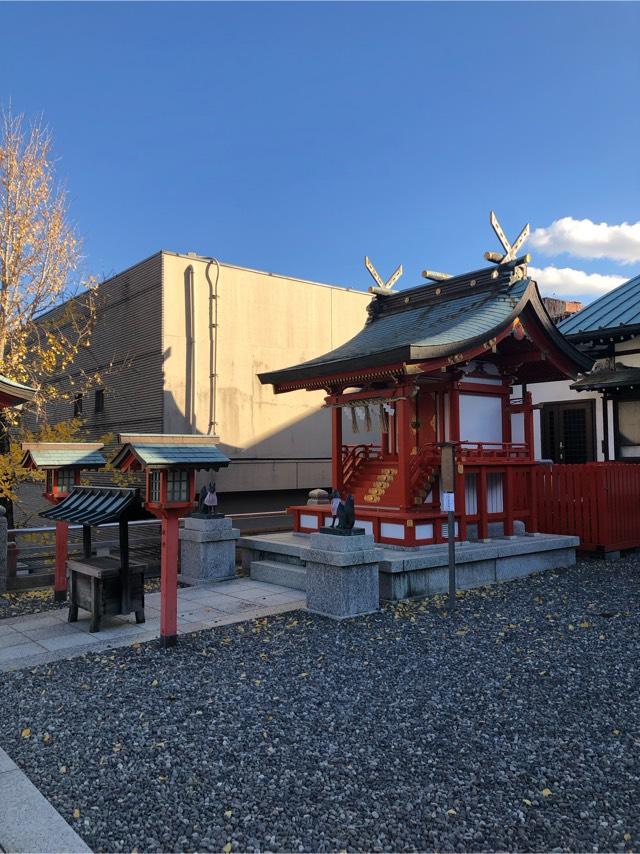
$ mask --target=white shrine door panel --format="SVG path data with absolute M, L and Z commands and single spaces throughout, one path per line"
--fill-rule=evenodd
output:
M 460 394 L 460 440 L 467 440 L 473 442 L 502 442 L 502 408 L 500 395 L 486 395 Z

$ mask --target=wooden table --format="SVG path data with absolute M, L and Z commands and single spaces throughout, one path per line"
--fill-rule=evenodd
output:
M 128 570 L 123 573 L 120 558 L 105 556 L 87 558 L 80 560 L 68 560 L 67 567 L 69 579 L 70 601 L 68 622 L 77 622 L 79 607 L 89 611 L 91 615 L 90 633 L 99 631 L 101 618 L 106 615 L 124 615 L 135 613 L 137 623 L 145 623 L 144 606 L 144 572 L 146 564 L 128 560 Z

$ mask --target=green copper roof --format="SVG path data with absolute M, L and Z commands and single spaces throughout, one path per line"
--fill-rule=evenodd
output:
M 557 326 L 563 334 L 570 336 L 582 336 L 586 338 L 603 330 L 625 329 L 629 327 L 640 327 L 640 275 L 633 278 L 599 298 L 578 312 L 568 317 Z
M 106 463 L 105 459 L 100 451 L 74 450 L 63 450 L 59 449 L 49 450 L 34 449 L 26 451 L 21 464 L 25 467 L 31 459 L 37 468 L 49 468 L 71 466 L 86 468 L 102 468 Z
M 284 391 L 334 376 L 354 374 L 366 369 L 440 359 L 461 355 L 487 343 L 493 338 L 508 330 L 511 323 L 525 311 L 535 314 L 537 326 L 543 329 L 548 341 L 573 369 L 572 376 L 591 367 L 593 361 L 579 352 L 559 333 L 551 321 L 541 301 L 535 282 L 525 276 L 519 279 L 512 266 L 502 265 L 468 273 L 439 282 L 431 283 L 390 295 L 386 294 L 374 297 L 368 308 L 369 319 L 363 329 L 348 342 L 321 356 L 288 368 L 259 374 L 261 383 L 270 383 Z
M 143 443 L 131 443 L 125 445 L 117 454 L 113 461 L 116 466 L 127 454 L 131 450 L 144 466 L 176 466 L 195 467 L 203 469 L 224 467 L 229 465 L 230 461 L 215 445 L 161 444 L 155 445 Z

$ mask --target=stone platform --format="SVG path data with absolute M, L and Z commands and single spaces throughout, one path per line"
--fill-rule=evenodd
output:
M 577 537 L 548 534 L 535 534 L 493 539 L 487 542 L 456 542 L 456 577 L 458 589 L 470 589 L 510 580 L 550 569 L 572 566 L 576 561 L 576 547 L 580 544 Z M 448 591 L 448 548 L 446 543 L 410 549 L 398 550 L 382 546 L 378 547 L 380 558 L 378 565 L 380 600 L 395 601 L 444 593 Z M 310 535 L 286 532 L 239 538 L 238 545 L 241 551 L 243 568 L 250 571 L 252 579 L 305 591 L 309 564 L 314 563 Z

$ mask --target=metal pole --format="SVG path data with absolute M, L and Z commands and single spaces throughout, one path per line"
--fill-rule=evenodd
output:
M 449 592 L 449 609 L 454 611 L 456 599 L 456 583 L 455 560 L 455 512 L 449 509 L 448 516 L 447 530 L 448 538 L 448 570 Z

